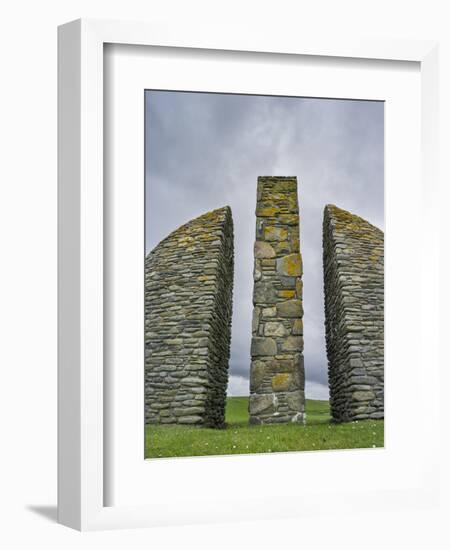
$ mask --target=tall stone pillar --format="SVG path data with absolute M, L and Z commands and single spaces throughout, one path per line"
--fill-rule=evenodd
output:
M 256 227 L 256 238 L 254 250 L 254 279 L 250 387 L 249 413 L 251 424 L 293 422 L 304 422 L 304 375 L 303 350 L 302 263 L 299 246 L 299 215 L 296 177 L 259 177 L 257 188 Z
M 325 318 L 331 413 L 335 421 L 342 422 L 369 418 L 374 419 L 384 418 L 384 235 L 382 231 L 358 216 L 332 205 L 327 205 L 324 210 L 323 231 L 323 255 L 325 302 Z
M 147 255 L 145 263 L 145 418 L 147 424 L 192 424 L 218 428 L 224 427 L 231 335 L 233 275 L 234 266 L 233 221 L 230 207 L 224 207 L 202 215 L 181 226 L 166 237 Z

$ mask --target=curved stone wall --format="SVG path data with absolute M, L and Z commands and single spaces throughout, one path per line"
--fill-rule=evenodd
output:
M 224 424 L 230 348 L 234 259 L 233 244 L 233 223 L 230 207 L 225 207 L 205 214 L 180 227 L 162 241 L 147 255 L 145 265 L 145 413 L 146 423 L 185 424 L 197 424 L 221 428 Z
M 297 192 L 297 179 L 293 177 L 258 177 L 256 220 L 256 238 L 254 252 L 254 279 L 251 357 L 249 413 L 251 424 L 290 422 L 302 422 L 304 418 L 304 380 L 303 351 L 302 263 L 299 246 L 299 216 Z
M 326 340 L 327 350 L 331 414 L 336 421 L 346 421 L 369 418 L 384 418 L 384 233 L 363 219 L 333 205 L 327 205 L 324 210 L 323 231 L 323 250 Z

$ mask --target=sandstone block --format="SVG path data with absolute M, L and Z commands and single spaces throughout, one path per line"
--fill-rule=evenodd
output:
M 301 412 L 305 411 L 304 410 L 304 396 L 303 392 L 298 391 L 294 391 L 289 393 L 286 398 L 287 403 L 290 409 L 294 411 Z
M 355 391 L 352 395 L 353 399 L 356 401 L 369 401 L 375 398 L 375 396 L 374 392 L 370 391 Z
M 289 301 L 284 301 L 277 304 L 277 315 L 280 317 L 294 318 L 298 318 L 302 317 L 303 313 L 303 308 L 301 300 L 287 300 Z
M 276 257 L 275 251 L 272 246 L 268 243 L 264 241 L 256 241 L 254 247 L 254 252 L 255 258 L 262 259 L 268 259 Z
M 254 304 L 268 305 L 277 303 L 277 292 L 276 288 L 273 283 L 269 282 L 255 282 L 254 287 L 253 300 Z
M 266 322 L 264 326 L 264 332 L 265 336 L 269 336 L 282 337 L 287 335 L 287 331 L 283 324 L 280 322 Z
M 262 311 L 262 317 L 265 318 L 275 317 L 276 315 L 276 307 L 270 307 L 266 308 L 263 308 Z
M 303 351 L 303 337 L 299 336 L 289 336 L 281 341 L 281 350 L 289 352 L 299 352 Z
M 299 253 L 294 253 L 282 257 L 277 259 L 277 271 L 280 275 L 285 276 L 289 276 L 294 277 L 302 275 L 302 266 L 301 257 Z
M 250 378 L 250 387 L 251 391 L 256 391 L 261 385 L 264 379 L 266 371 L 266 364 L 262 361 L 253 361 L 251 365 Z
M 262 412 L 268 413 L 276 410 L 277 401 L 275 396 L 272 394 L 255 394 L 250 396 L 249 405 L 250 411 L 250 415 L 256 415 Z
M 273 338 L 257 337 L 253 337 L 251 345 L 251 352 L 252 356 L 271 356 L 275 355 L 277 351 L 277 347 L 276 342 Z

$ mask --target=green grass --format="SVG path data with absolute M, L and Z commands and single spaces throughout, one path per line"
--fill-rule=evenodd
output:
M 368 420 L 337 424 L 330 423 L 329 405 L 328 401 L 306 400 L 307 425 L 297 424 L 283 424 L 252 426 L 248 425 L 248 397 L 229 397 L 227 401 L 226 416 L 226 428 L 221 430 L 198 427 L 151 425 L 146 426 L 146 458 L 239 454 L 296 451 L 384 447 L 384 420 Z

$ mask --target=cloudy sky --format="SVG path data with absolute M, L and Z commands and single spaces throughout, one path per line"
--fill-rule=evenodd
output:
M 146 91 L 146 246 L 147 252 L 177 227 L 209 210 L 228 205 L 232 208 L 235 232 L 235 271 L 229 395 L 248 395 L 253 281 L 253 251 L 255 224 L 256 181 L 259 175 L 297 176 L 299 187 L 300 226 L 300 243 L 304 267 L 304 323 L 306 394 L 308 398 L 327 398 L 327 364 L 324 333 L 322 256 L 322 217 L 325 204 L 331 203 L 357 214 L 384 230 L 384 106 L 382 102 L 175 92 Z

